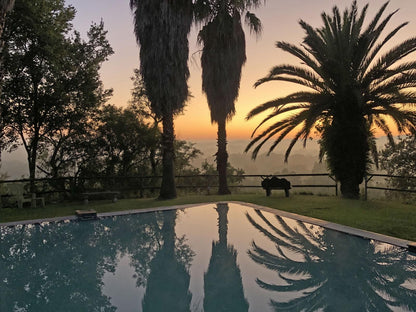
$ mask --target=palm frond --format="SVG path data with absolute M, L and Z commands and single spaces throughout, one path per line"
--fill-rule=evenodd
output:
M 258 106 L 251 110 L 246 117 L 246 121 L 250 119 L 256 115 L 263 112 L 268 109 L 272 108 L 277 109 L 290 103 L 309 103 L 316 100 L 316 98 L 322 96 L 318 93 L 306 92 L 296 92 L 282 98 L 274 99 L 276 100 L 269 101 Z
M 398 33 L 398 31 L 408 24 L 408 21 L 398 26 L 386 36 L 384 40 L 380 43 L 376 45 L 370 53 L 369 53 L 365 45 L 367 42 L 367 38 L 362 37 L 360 41 L 365 43 L 357 49 L 360 53 L 357 58 L 356 62 L 360 61 L 359 68 L 359 80 L 363 79 L 363 77 L 367 72 L 370 65 L 374 60 L 376 56 L 380 51 L 390 40 L 392 38 Z
M 328 88 L 322 80 L 313 72 L 301 67 L 289 65 L 280 65 L 272 68 L 267 76 L 263 78 L 258 80 L 254 85 L 256 87 L 266 82 L 274 80 L 289 81 L 300 85 L 305 86 L 320 92 L 326 91 L 329 92 Z M 288 75 L 286 76 L 280 76 L 282 75 Z
M 250 32 L 250 33 L 254 34 L 253 33 L 257 35 L 257 36 L 261 34 L 263 29 L 262 24 L 259 18 L 254 14 L 248 11 L 247 10 L 245 17 L 245 21 L 248 26 L 249 26 Z

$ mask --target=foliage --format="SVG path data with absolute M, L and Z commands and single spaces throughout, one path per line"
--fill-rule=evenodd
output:
M 144 175 L 149 173 L 149 148 L 158 144 L 158 139 L 159 133 L 157 129 L 148 125 L 136 114 L 128 109 L 118 108 L 112 105 L 106 105 L 100 111 L 96 118 L 95 126 L 92 133 L 92 139 L 90 145 L 92 154 L 87 162 L 81 164 L 82 175 L 91 176 L 113 176 Z
M 1 0 L 0 3 L 0 95 L 2 91 L 3 79 L 3 49 L 4 45 L 3 34 L 4 26 L 6 19 L 7 15 L 12 9 L 14 5 L 15 0 Z M 3 111 L 3 105 L 0 108 L 0 164 L 1 162 L 1 154 L 2 150 L 6 149 L 10 142 L 10 138 L 7 138 L 4 129 L 6 122 L 6 118 Z
M 218 184 L 218 177 L 217 179 L 218 172 L 214 164 L 210 163 L 206 160 L 201 164 L 201 168 L 196 169 L 193 174 L 202 175 L 201 177 L 194 177 L 190 179 L 186 179 L 185 181 L 187 185 L 191 184 L 196 187 L 200 187 L 200 190 L 207 191 L 209 194 L 211 191 L 211 187 Z M 227 185 L 234 186 L 242 185 L 241 184 L 244 179 L 243 174 L 244 176 L 244 170 L 240 168 L 235 168 L 229 163 L 227 163 Z
M 381 54 L 382 50 L 407 23 L 403 23 L 396 27 L 381 39 L 381 34 L 396 11 L 381 19 L 388 3 L 384 4 L 367 27 L 363 28 L 368 6 L 367 4 L 359 13 L 355 0 L 350 9 L 341 14 L 336 6 L 330 15 L 323 13 L 322 18 L 324 26 L 316 29 L 301 19 L 300 24 L 306 34 L 301 48 L 286 42 L 277 42 L 275 46 L 296 57 L 302 62 L 303 66 L 285 64 L 272 67 L 269 75 L 257 81 L 255 87 L 269 81 L 284 81 L 297 84 L 306 89 L 259 105 L 248 114 L 249 119 L 265 111 L 272 110 L 253 132 L 255 136 L 247 147 L 246 152 L 256 144 L 252 154 L 254 159 L 265 142 L 276 136 L 275 142 L 270 147 L 269 153 L 286 137 L 290 134 L 294 136 L 286 152 L 286 161 L 296 141 L 301 140 L 305 146 L 308 139 L 315 131 L 321 136 L 321 152 L 326 155 L 329 167 L 332 172 L 341 183 L 341 190 L 344 197 L 359 198 L 359 186 L 370 163 L 369 155 L 377 156 L 373 128 L 379 128 L 393 141 L 391 126 L 393 123 L 399 132 L 410 132 L 416 128 L 416 113 L 412 107 L 416 101 L 416 94 L 411 88 L 416 86 L 416 62 L 403 59 L 416 50 L 416 37 L 412 37 Z M 272 124 L 256 135 L 258 130 L 266 123 L 275 120 Z M 389 118 L 394 122 L 388 124 Z
M 188 38 L 193 18 L 192 5 L 192 0 L 165 1 L 161 0 L 130 0 L 130 5 L 134 18 L 134 30 L 137 41 L 140 46 L 140 71 L 143 76 L 147 96 L 150 101 L 152 111 L 157 118 L 162 118 L 163 129 L 161 142 L 163 151 L 162 155 L 163 175 L 160 191 L 160 199 L 167 199 L 176 197 L 176 190 L 174 176 L 174 124 L 173 117 L 182 111 L 189 94 L 187 82 L 189 75 L 189 71 L 187 62 L 189 53 Z
M 203 153 L 199 149 L 195 148 L 195 143 L 180 140 L 176 140 L 174 146 L 175 144 L 175 170 L 178 174 L 183 175 L 194 174 L 198 170 L 192 165 L 192 161 L 198 157 Z
M 386 170 L 388 175 L 402 176 L 404 178 L 388 178 L 387 181 L 390 187 L 401 189 L 416 190 L 416 135 L 409 135 L 404 137 L 399 138 L 398 142 L 394 145 L 388 142 L 380 153 L 381 159 L 380 161 L 382 169 Z
M 129 102 L 129 108 L 137 114 L 143 117 L 143 118 L 152 120 L 155 126 L 159 125 L 161 120 L 156 114 L 152 112 L 151 103 L 148 98 L 146 89 L 142 74 L 141 75 L 140 69 L 134 69 L 134 76 L 130 77 L 133 83 L 133 88 L 131 91 L 132 98 Z
M 83 40 L 78 32 L 71 32 L 72 26 L 71 22 L 75 15 L 75 9 L 71 6 L 66 6 L 63 0 L 23 0 L 17 2 L 12 13 L 7 21 L 4 35 L 6 40 L 5 53 L 5 72 L 2 102 L 5 106 L 9 120 L 8 128 L 11 135 L 18 136 L 28 155 L 30 179 L 34 179 L 35 175 L 39 148 L 46 138 L 51 139 L 59 132 L 65 132 L 72 128 L 76 123 L 88 121 L 87 115 L 104 101 L 111 94 L 111 90 L 104 90 L 99 75 L 99 70 L 102 64 L 113 52 L 106 38 L 103 22 L 99 24 L 93 24 L 87 34 L 87 41 Z

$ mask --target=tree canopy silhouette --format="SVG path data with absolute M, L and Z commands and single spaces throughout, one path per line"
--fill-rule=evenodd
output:
M 302 62 L 302 66 L 286 64 L 275 66 L 268 75 L 255 83 L 256 87 L 268 81 L 284 81 L 297 84 L 307 89 L 265 103 L 258 106 L 249 112 L 247 120 L 271 109 L 270 114 L 262 120 L 253 133 L 253 138 L 246 150 L 253 148 L 252 155 L 254 159 L 266 141 L 276 137 L 269 150 L 269 154 L 289 133 L 294 135 L 285 154 L 286 161 L 295 143 L 300 139 L 306 146 L 307 139 L 315 132 L 320 135 L 321 157 L 325 155 L 331 171 L 340 182 L 342 195 L 351 198 L 359 198 L 359 186 L 370 164 L 370 154 L 377 160 L 377 153 L 374 137 L 374 129 L 379 127 L 393 142 L 392 124 L 401 132 L 410 132 L 416 129 L 416 113 L 414 109 L 416 101 L 416 93 L 412 88 L 416 86 L 416 62 L 404 58 L 416 50 L 416 36 L 404 41 L 384 51 L 395 36 L 407 23 L 401 24 L 382 37 L 383 32 L 396 11 L 382 18 L 388 2 L 382 6 L 368 25 L 364 27 L 368 4 L 360 12 L 355 0 L 350 9 L 346 9 L 342 15 L 336 5 L 330 14 L 322 13 L 323 27 L 314 28 L 301 19 L 300 24 L 306 34 L 301 47 L 285 42 L 278 41 L 275 46 L 296 57 Z M 259 129 L 267 122 L 274 122 L 259 133 Z

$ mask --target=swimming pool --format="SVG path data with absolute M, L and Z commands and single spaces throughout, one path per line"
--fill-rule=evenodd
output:
M 94 221 L 74 222 L 48 222 L 37 225 L 20 225 L 12 227 L 0 227 L 0 311 L 281 311 L 416 311 L 416 256 L 401 248 L 371 240 L 364 239 L 276 215 L 244 205 L 232 203 L 202 205 L 190 208 L 109 217 Z

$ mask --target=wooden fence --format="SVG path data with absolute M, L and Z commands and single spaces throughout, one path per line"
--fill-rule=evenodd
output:
M 113 177 L 63 177 L 55 179 L 47 178 L 40 178 L 35 180 L 37 188 L 37 194 L 42 195 L 65 193 L 76 199 L 76 195 L 86 191 L 95 190 L 101 190 L 136 191 L 141 198 L 146 191 L 157 191 L 160 187 L 161 176 L 127 176 L 121 177 L 115 176 Z M 195 190 L 204 190 L 208 193 L 212 192 L 216 192 L 218 177 L 217 175 L 178 175 L 176 178 L 176 186 L 178 189 Z M 292 178 L 315 177 L 329 177 L 328 183 L 307 184 L 297 183 L 292 183 L 292 188 L 300 189 L 305 188 L 322 188 L 333 189 L 335 196 L 338 196 L 339 183 L 336 181 L 335 177 L 328 173 L 312 173 L 308 174 L 279 174 L 274 176 L 287 178 L 290 182 Z M 245 174 L 243 175 L 233 175 L 229 176 L 229 187 L 243 189 L 261 189 L 261 180 L 272 175 L 253 175 Z M 404 189 L 392 188 L 381 186 L 376 186 L 368 183 L 375 177 L 405 179 L 416 179 L 416 177 L 402 176 L 397 176 L 382 174 L 367 174 L 364 180 L 364 199 L 368 198 L 368 189 L 412 193 L 416 193 L 416 189 Z M 28 179 L 20 179 L 16 180 L 6 180 L 0 181 L 0 189 L 3 184 L 14 183 L 22 183 L 27 184 L 31 181 Z M 3 192 L 2 197 L 9 196 Z

